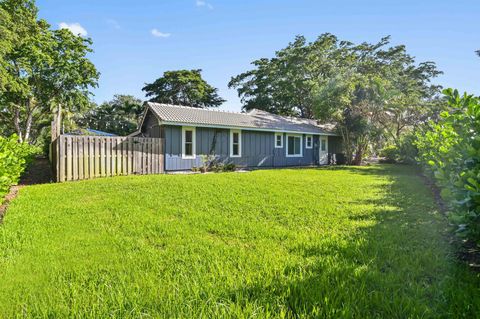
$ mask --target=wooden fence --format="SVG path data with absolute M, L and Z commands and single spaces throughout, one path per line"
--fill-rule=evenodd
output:
M 51 157 L 54 174 L 58 182 L 89 179 L 100 177 L 136 174 L 159 174 L 164 172 L 164 154 L 163 150 L 164 140 L 159 138 L 115 137 L 91 136 L 81 136 L 59 135 L 51 145 Z

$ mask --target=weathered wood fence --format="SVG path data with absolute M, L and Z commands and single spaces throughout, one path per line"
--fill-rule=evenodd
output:
M 136 174 L 159 174 L 164 172 L 164 154 L 163 150 L 164 140 L 159 138 L 115 137 L 91 136 L 80 136 L 60 135 L 52 142 L 51 149 L 51 157 L 54 174 L 58 182 L 89 179 L 100 177 Z

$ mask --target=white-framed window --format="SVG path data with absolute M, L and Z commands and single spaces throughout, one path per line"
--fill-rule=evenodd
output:
M 320 150 L 324 152 L 327 151 L 327 139 L 325 138 L 321 138 L 320 146 Z
M 303 140 L 302 135 L 287 135 L 286 138 L 286 157 L 302 157 L 303 155 Z
M 275 133 L 275 148 L 283 148 L 283 133 Z
M 313 147 L 313 136 L 311 135 L 306 135 L 306 146 L 304 146 L 308 149 L 312 149 Z
M 241 145 L 241 131 L 239 130 L 230 130 L 230 157 L 241 157 L 242 152 Z
M 182 127 L 182 158 L 185 159 L 195 159 L 196 157 L 196 131 L 195 127 Z

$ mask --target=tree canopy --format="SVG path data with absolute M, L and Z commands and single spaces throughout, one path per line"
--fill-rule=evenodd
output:
M 226 101 L 218 95 L 218 89 L 210 85 L 202 78 L 200 69 L 194 70 L 188 70 L 168 71 L 164 72 L 162 76 L 150 84 L 146 84 L 142 90 L 146 92 L 146 96 L 153 102 L 182 105 L 200 108 L 217 107 Z
M 86 128 L 90 128 L 120 135 L 127 135 L 133 132 L 137 127 L 139 118 L 143 112 L 143 106 L 142 101 L 130 95 L 115 95 L 111 101 L 105 102 L 100 105 L 95 107 L 83 114 L 77 119 L 77 123 L 82 127 Z
M 89 98 L 90 88 L 96 86 L 99 75 L 95 67 L 87 58 L 87 54 L 91 52 L 91 40 L 74 35 L 68 29 L 52 30 L 47 22 L 37 17 L 38 11 L 33 0 L 5 0 L 0 2 L 0 15 L 6 19 L 0 19 L 0 33 L 5 33 L 8 29 L 7 36 L 0 41 L 8 42 L 0 54 L 0 62 L 3 72 L 0 76 L 0 102 L 2 106 L 0 110 L 0 120 L 2 124 L 4 133 L 16 132 L 21 141 L 33 142 L 43 127 L 49 125 L 54 109 L 59 114 L 76 112 L 90 105 Z
M 376 44 L 363 43 L 356 45 L 347 41 L 342 41 L 332 34 L 323 34 L 313 42 L 307 42 L 304 36 L 299 36 L 285 48 L 276 52 L 274 58 L 253 61 L 254 69 L 233 77 L 228 86 L 236 88 L 246 110 L 256 108 L 279 114 L 313 118 L 336 123 L 339 131 L 342 135 L 348 163 L 360 162 L 369 145 L 383 139 L 397 140 L 403 131 L 428 117 L 435 107 L 435 100 L 440 88 L 429 82 L 440 73 L 433 62 L 425 62 L 416 64 L 414 58 L 409 55 L 403 45 L 389 46 L 390 37 L 384 37 Z

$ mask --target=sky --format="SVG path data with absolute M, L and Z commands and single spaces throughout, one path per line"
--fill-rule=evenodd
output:
M 100 72 L 99 87 L 93 90 L 96 103 L 109 100 L 116 94 L 131 94 L 145 101 L 145 96 L 141 89 L 145 83 L 150 83 L 162 75 L 164 71 L 183 69 L 202 69 L 204 79 L 219 90 L 219 95 L 227 100 L 219 109 L 234 111 L 241 111 L 241 104 L 235 89 L 229 89 L 227 85 L 231 77 L 251 69 L 250 63 L 256 59 L 273 57 L 275 52 L 283 48 L 298 35 L 305 35 L 310 42 L 323 33 L 334 33 L 339 39 L 354 42 L 377 42 L 382 36 L 391 35 L 392 45 L 405 44 L 409 53 L 416 58 L 417 62 L 434 61 L 444 74 L 436 79 L 435 83 L 480 96 L 480 58 L 473 52 L 480 49 L 480 1 L 470 0 L 447 1 L 441 0 L 365 1 L 255 0 L 77 0 L 37 0 L 40 17 L 45 19 L 55 28 L 67 28 L 93 40 L 93 53 L 89 56 Z

